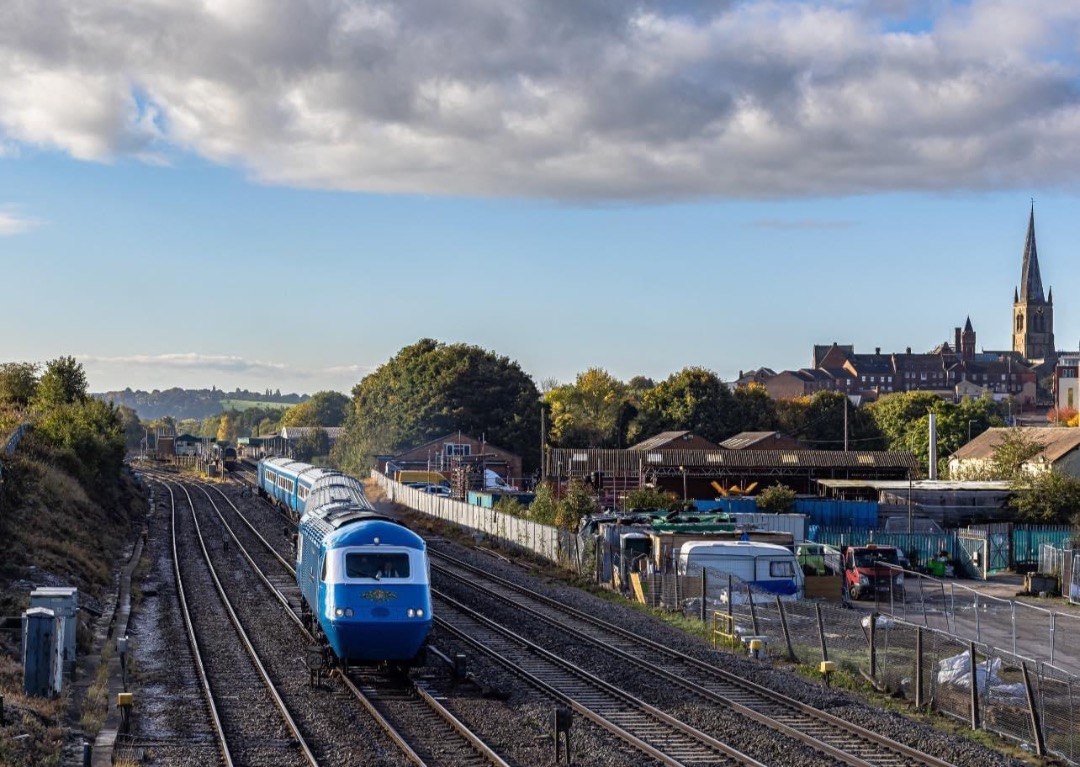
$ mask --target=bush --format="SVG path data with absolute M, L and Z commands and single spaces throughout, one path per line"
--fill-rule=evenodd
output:
M 760 493 L 756 500 L 757 508 L 765 512 L 774 513 L 785 513 L 790 511 L 796 497 L 796 492 L 788 486 L 780 484 L 774 484 Z

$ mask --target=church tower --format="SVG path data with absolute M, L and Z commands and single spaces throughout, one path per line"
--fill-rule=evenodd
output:
M 1013 329 L 1013 351 L 1019 353 L 1027 360 L 1053 361 L 1056 353 L 1053 328 L 1053 311 L 1052 288 L 1048 297 L 1044 297 L 1037 255 L 1033 208 L 1032 204 L 1023 257 L 1020 290 L 1014 290 Z

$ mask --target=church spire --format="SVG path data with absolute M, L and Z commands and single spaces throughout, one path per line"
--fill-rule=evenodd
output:
M 1045 303 L 1037 255 L 1034 221 L 1033 202 L 1032 204 L 1023 257 L 1021 285 L 1019 299 L 1024 302 L 1039 303 Z

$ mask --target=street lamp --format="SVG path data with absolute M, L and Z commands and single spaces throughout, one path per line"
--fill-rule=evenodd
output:
M 687 480 L 686 469 L 684 466 L 680 466 L 679 469 L 682 474 L 683 482 L 683 500 L 685 504 L 687 497 Z

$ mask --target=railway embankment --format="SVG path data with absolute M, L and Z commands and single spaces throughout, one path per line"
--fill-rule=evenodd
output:
M 80 763 L 84 741 L 93 743 L 100 731 L 108 729 L 116 699 L 109 680 L 113 669 L 120 679 L 115 637 L 122 634 L 129 606 L 130 576 L 138 560 L 139 542 L 148 507 L 144 489 L 129 470 L 118 465 L 114 473 L 97 473 L 80 464 L 78 451 L 58 448 L 31 430 L 11 455 L 5 455 L 3 481 L 0 485 L 0 533 L 4 554 L 0 559 L 0 615 L 7 630 L 0 633 L 0 693 L 4 700 L 0 725 L 0 763 L 13 766 L 70 763 Z M 65 674 L 62 693 L 53 699 L 24 696 L 19 618 L 29 605 L 31 591 L 43 587 L 72 587 L 78 589 L 78 610 L 76 616 L 76 659 L 74 669 Z

